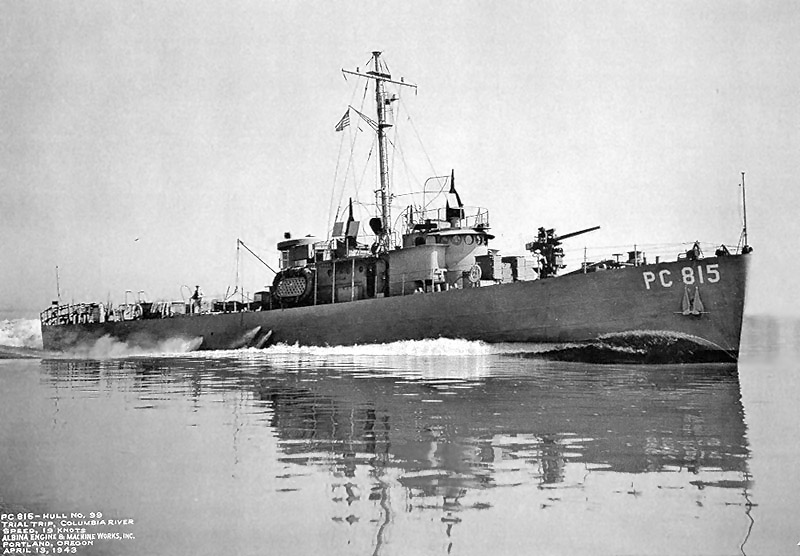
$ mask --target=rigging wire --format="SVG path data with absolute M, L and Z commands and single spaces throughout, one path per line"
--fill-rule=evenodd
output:
M 235 254 L 234 275 L 234 289 L 232 293 L 230 290 L 230 285 L 227 286 L 225 293 L 223 297 L 223 301 L 227 301 L 231 297 L 237 293 L 239 284 L 239 280 L 240 274 L 239 275 L 240 253 L 239 246 L 237 240 L 237 246 Z
M 336 185 L 341 159 L 342 146 L 344 145 L 345 136 L 343 133 L 340 141 L 335 170 L 333 180 L 333 185 L 331 189 L 331 197 L 329 203 L 327 229 L 328 239 L 330 239 L 331 227 L 331 214 L 333 211 L 334 201 L 336 189 Z M 338 215 L 338 208 L 337 210 L 337 217 Z
M 348 164 L 348 170 L 339 195 L 337 211 L 337 218 L 341 211 L 343 206 L 343 200 L 347 186 L 347 178 L 352 171 L 353 192 L 356 200 L 360 205 L 359 197 L 361 186 L 365 180 L 364 177 L 368 168 L 374 152 L 377 139 L 374 135 L 372 144 L 366 158 L 360 180 L 356 173 L 355 163 L 354 165 L 356 142 L 358 138 L 358 133 L 351 132 L 352 138 Z M 360 110 L 355 110 L 359 115 L 363 112 L 369 90 L 369 83 L 365 83 L 364 92 L 359 106 Z M 358 131 L 362 131 L 357 124 Z
M 444 190 L 447 185 L 449 176 L 445 176 L 445 179 L 441 180 L 441 186 L 437 194 L 432 197 L 430 201 L 429 201 L 422 207 L 425 212 L 431 204 L 442 194 Z
M 741 252 L 745 245 L 746 225 L 745 217 L 743 208 L 745 201 L 745 191 L 742 183 L 739 183 L 738 186 L 741 191 L 737 205 L 739 218 L 742 225 L 742 229 L 738 240 L 736 248 L 737 252 Z
M 355 191 L 356 200 L 359 201 L 358 195 L 359 189 L 361 185 L 365 181 L 366 177 L 367 171 L 370 165 L 370 161 L 373 156 L 377 142 L 377 136 L 374 136 L 369 152 L 366 159 L 362 173 L 359 182 L 354 185 Z M 377 199 L 376 201 L 376 207 L 378 206 Z
M 390 183 L 394 185 L 399 176 L 395 167 L 398 159 L 403 168 L 407 186 L 411 183 L 420 183 L 407 158 L 401 144 L 402 138 L 402 131 L 396 123 L 405 116 L 404 120 L 409 122 L 432 175 L 437 175 L 429 154 L 424 145 L 408 108 L 402 98 L 402 86 L 395 96 L 397 104 L 389 108 L 395 129 L 392 138 L 387 137 L 387 141 L 393 150 L 390 168 Z M 343 174 L 345 176 L 338 194 L 338 199 L 335 220 L 342 214 L 344 197 L 348 182 L 352 181 L 356 201 L 361 206 L 365 207 L 369 205 L 359 201 L 360 190 L 365 181 L 367 168 L 374 152 L 378 137 L 374 137 L 361 178 L 357 177 L 354 163 L 357 134 L 351 130 L 350 149 L 347 166 Z M 363 113 L 369 90 L 370 80 L 364 86 L 361 102 L 359 106 L 360 110 L 356 110 L 352 105 L 348 105 L 368 122 Z M 440 197 L 448 183 L 446 179 L 441 181 L 441 186 L 438 192 L 425 204 L 424 211 Z M 380 73 L 390 73 L 389 67 L 384 59 L 380 59 L 380 66 L 374 69 Z M 333 208 L 338 193 L 334 189 L 331 196 L 329 215 L 333 214 Z M 380 178 L 378 165 L 375 165 L 375 184 L 379 183 Z M 419 191 L 414 191 L 413 185 L 408 188 L 415 201 Z M 377 199 L 378 191 L 376 187 L 375 194 L 375 207 L 380 205 Z M 329 218 L 327 236 L 330 240 L 331 223 Z M 339 163 L 337 163 L 337 175 L 333 181 L 337 181 L 339 173 Z M 399 196 L 392 191 L 392 199 Z
M 367 206 L 367 204 L 359 200 L 359 191 L 365 180 L 366 173 L 370 166 L 370 162 L 374 153 L 377 140 L 377 137 L 373 137 L 373 141 L 364 163 L 364 167 L 360 179 L 355 176 L 355 168 L 353 165 L 353 191 L 355 200 L 355 204 L 362 206 Z M 345 189 L 343 186 L 340 196 L 337 209 L 337 219 L 343 208 L 343 200 Z
M 393 120 L 394 134 L 394 141 L 390 140 L 389 141 L 393 148 L 392 153 L 390 181 L 391 185 L 395 183 L 395 169 L 396 167 L 395 162 L 399 149 L 395 146 L 400 143 L 398 142 L 399 126 L 395 125 L 397 120 L 397 116 L 399 112 L 399 105 L 397 111 L 395 111 L 391 104 L 387 105 L 391 108 L 391 116 Z M 388 65 L 387 67 L 387 74 L 388 72 Z M 399 96 L 397 98 L 399 101 Z M 401 157 L 402 159 L 402 152 Z
M 347 127 L 351 127 L 350 136 L 350 150 L 348 158 L 347 169 L 345 170 L 344 177 L 338 200 L 337 217 L 341 207 L 346 188 L 349 174 L 352 170 L 353 174 L 353 182 L 356 182 L 355 169 L 353 166 L 355 151 L 355 144 L 359 134 L 352 132 L 352 126 Z M 360 105 L 359 105 L 362 110 L 364 105 L 369 88 L 369 83 L 365 83 L 364 90 Z M 330 239 L 331 230 L 330 219 L 328 224 L 327 238 Z M 356 184 L 356 194 L 358 187 Z M 336 194 L 332 194 L 332 198 Z M 329 211 L 330 216 L 331 211 Z
M 402 167 L 405 171 L 406 183 L 408 184 L 421 183 L 413 171 L 405 156 L 405 152 L 399 139 L 400 126 L 395 126 L 395 141 L 390 140 L 389 142 L 393 149 L 393 158 L 392 162 L 393 174 L 396 167 L 395 162 L 395 157 L 399 156 L 402 163 Z M 416 196 L 419 192 L 414 190 L 413 187 L 407 187 L 410 191 L 409 195 Z M 399 195 L 393 194 L 393 198 Z M 397 113 L 401 112 L 398 107 Z M 395 122 L 399 119 L 396 117 Z
M 236 277 L 234 290 L 231 294 L 231 297 L 236 294 L 239 289 L 240 284 L 240 280 L 243 281 L 240 271 L 241 254 L 239 241 L 237 239 L 236 258 L 236 263 L 235 267 L 236 271 Z M 227 300 L 227 295 L 225 300 Z
M 240 276 L 241 284 L 241 288 L 239 288 L 242 303 L 246 302 L 245 301 L 245 296 L 244 285 L 245 281 L 244 272 L 244 265 L 242 264 L 239 272 Z M 237 242 L 237 252 L 238 250 L 238 244 L 241 241 Z
M 413 131 L 429 165 L 431 171 L 431 175 L 437 175 L 434 165 L 422 141 L 413 119 L 409 110 L 404 101 L 403 103 L 402 96 L 398 102 L 402 102 L 406 110 L 407 115 L 407 120 L 410 124 Z
M 437 176 L 438 174 L 416 126 L 408 106 L 401 96 L 398 101 L 404 108 L 407 115 L 405 119 L 410 125 L 419 146 L 429 166 L 431 176 Z M 440 197 L 448 183 L 447 178 L 441 182 L 441 189 L 427 201 L 422 209 L 424 211 Z M 408 171 L 409 167 L 404 157 L 403 150 L 398 146 L 404 165 Z M 412 173 L 411 178 L 418 182 L 418 178 Z
M 237 239 L 237 249 L 240 244 L 244 248 L 268 269 L 275 274 L 279 273 L 276 271 L 251 249 L 240 239 Z
M 343 132 L 341 137 L 333 181 L 333 185 L 331 189 L 331 196 L 329 204 L 327 229 L 326 234 L 327 239 L 330 239 L 331 230 L 332 228 L 331 215 L 333 211 L 334 201 L 336 193 L 336 184 L 338 177 L 341 158 L 342 148 L 344 145 L 345 135 Z M 358 90 L 358 84 L 356 83 L 353 88 L 350 101 L 348 104 L 348 109 Z M 351 141 L 350 152 L 350 156 L 348 159 L 348 169 L 353 153 L 353 140 Z M 347 180 L 347 169 L 345 169 L 343 187 Z M 350 134 L 352 140 L 352 131 Z M 339 203 L 341 205 L 341 198 Z M 338 208 L 337 210 L 337 217 L 338 215 Z

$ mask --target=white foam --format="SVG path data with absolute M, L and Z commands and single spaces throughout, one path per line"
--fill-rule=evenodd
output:
M 5 319 L 0 322 L 0 346 L 21 347 L 40 349 L 42 348 L 42 337 L 39 319 Z
M 262 351 L 273 354 L 295 354 L 321 356 L 380 356 L 395 355 L 427 357 L 432 356 L 465 356 L 488 355 L 496 352 L 496 348 L 492 345 L 484 342 L 455 339 L 439 338 L 433 339 L 400 341 L 380 344 L 359 344 L 347 346 L 306 346 L 279 344 L 269 347 Z
M 149 345 L 131 345 L 113 338 L 108 334 L 91 343 L 78 345 L 68 350 L 63 354 L 67 357 L 93 359 L 105 359 L 159 355 L 177 355 L 186 353 L 195 350 L 202 342 L 201 338 L 190 339 L 178 338 L 169 339 Z

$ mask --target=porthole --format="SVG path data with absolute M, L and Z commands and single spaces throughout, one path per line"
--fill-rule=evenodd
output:
M 462 241 L 462 240 L 461 236 L 456 235 L 452 237 L 452 243 L 455 245 L 460 245 Z
M 471 235 L 468 235 L 464 237 L 464 243 L 467 245 L 471 245 L 474 243 L 475 239 L 475 237 Z

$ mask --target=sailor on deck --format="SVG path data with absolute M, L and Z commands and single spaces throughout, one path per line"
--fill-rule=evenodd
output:
M 200 313 L 201 302 L 202 296 L 199 290 L 199 285 L 196 285 L 196 289 L 191 297 L 191 310 L 192 314 Z

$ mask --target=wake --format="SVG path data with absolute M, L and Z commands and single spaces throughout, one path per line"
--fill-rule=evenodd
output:
M 42 349 L 42 337 L 39 319 L 5 319 L 0 322 L 0 345 L 4 348 L 19 348 Z
M 0 359 L 34 358 L 63 359 L 111 359 L 146 356 L 189 356 L 197 358 L 238 357 L 250 358 L 291 357 L 330 358 L 353 357 L 362 358 L 395 356 L 416 357 L 467 357 L 510 356 L 539 359 L 601 364 L 634 363 L 650 364 L 728 361 L 732 360 L 724 351 L 711 349 L 709 344 L 693 336 L 655 331 L 634 332 L 604 336 L 592 341 L 576 343 L 564 343 L 490 344 L 485 342 L 446 338 L 400 341 L 382 344 L 360 344 L 348 346 L 308 346 L 276 344 L 261 349 L 253 348 L 213 351 L 195 351 L 203 340 L 172 339 L 144 347 L 129 345 L 106 335 L 90 344 L 80 345 L 67 352 L 49 352 L 43 350 L 39 319 L 5 319 L 0 322 Z

